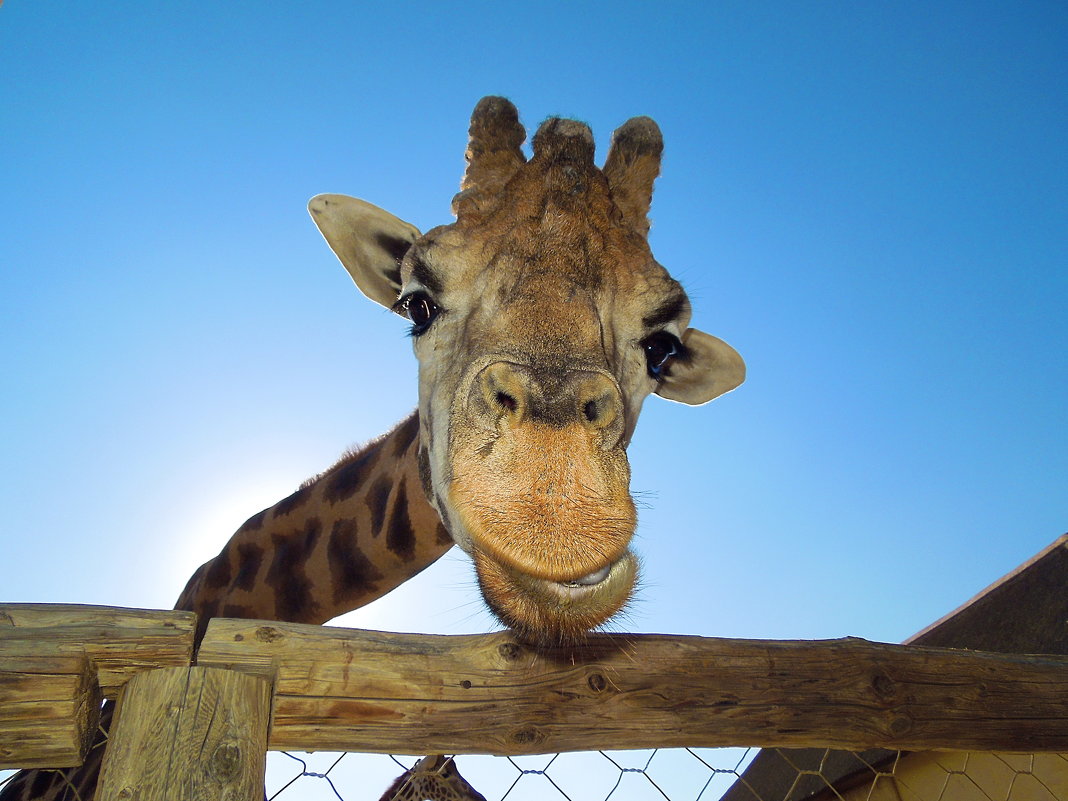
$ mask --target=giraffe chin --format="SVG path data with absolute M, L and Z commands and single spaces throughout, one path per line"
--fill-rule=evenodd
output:
M 506 566 L 483 553 L 476 551 L 473 556 L 480 587 L 485 601 L 494 615 L 520 638 L 534 645 L 557 646 L 581 643 L 589 632 L 605 624 L 625 607 L 631 596 L 638 577 L 637 558 L 630 551 L 598 572 L 578 581 L 560 582 L 535 577 Z

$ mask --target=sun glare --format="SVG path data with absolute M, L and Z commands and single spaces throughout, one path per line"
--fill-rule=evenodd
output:
M 168 572 L 174 579 L 176 594 L 199 566 L 219 553 L 235 531 L 250 517 L 287 496 L 297 488 L 290 477 L 279 472 L 275 474 L 259 475 L 253 484 L 246 475 L 236 479 L 231 483 L 221 483 L 214 492 L 200 498 L 183 519 L 173 521 L 181 530 L 181 535 L 175 538 Z

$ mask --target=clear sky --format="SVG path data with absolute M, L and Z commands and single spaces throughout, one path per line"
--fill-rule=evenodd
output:
M 747 359 L 750 379 L 736 392 L 700 409 L 650 399 L 631 450 L 646 584 L 625 629 L 778 639 L 853 635 L 898 642 L 946 613 L 1068 530 L 1068 16 L 1063 2 L 768 3 L 752 2 L 480 3 L 227 2 L 210 4 L 7 0 L 0 9 L 0 248 L 1 600 L 169 607 L 196 566 L 213 556 L 244 518 L 281 498 L 352 445 L 384 431 L 415 405 L 415 365 L 403 322 L 362 298 L 327 248 L 304 210 L 308 197 L 327 190 L 360 196 L 426 228 L 446 221 L 462 168 L 468 115 L 485 93 L 510 96 L 529 127 L 554 113 L 588 120 L 603 152 L 611 130 L 631 115 L 650 114 L 664 130 L 667 151 L 654 203 L 653 252 L 692 292 L 696 325 L 731 342 Z M 440 632 L 487 631 L 466 560 L 456 554 L 346 623 L 359 626 Z

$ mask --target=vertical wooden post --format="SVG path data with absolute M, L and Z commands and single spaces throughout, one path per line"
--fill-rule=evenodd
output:
M 124 687 L 119 696 L 114 725 L 107 748 L 98 795 L 100 801 L 262 801 L 267 737 L 270 716 L 271 682 L 265 678 L 217 668 L 193 667 L 151 670 L 136 674 Z

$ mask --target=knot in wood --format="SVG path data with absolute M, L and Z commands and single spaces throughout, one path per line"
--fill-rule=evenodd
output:
M 899 737 L 909 732 L 912 728 L 912 721 L 906 717 L 900 716 L 893 719 L 889 725 L 890 732 L 895 736 Z
M 237 777 L 241 769 L 241 748 L 235 743 L 223 743 L 216 748 L 209 761 L 208 768 L 210 775 L 222 781 L 229 781 Z
M 596 693 L 602 692 L 607 688 L 608 684 L 606 679 L 602 673 L 593 673 L 588 677 L 587 682 L 588 686 Z
M 893 699 L 896 695 L 896 682 L 884 673 L 878 673 L 873 678 L 871 682 L 871 686 L 875 694 L 880 700 L 887 701 Z
M 543 734 L 535 727 L 529 726 L 516 730 L 512 735 L 512 740 L 516 743 L 524 746 L 539 743 L 543 738 Z
M 522 648 L 517 643 L 511 642 L 507 642 L 498 646 L 498 652 L 502 658 L 508 661 L 513 661 L 517 660 L 522 652 Z
M 460 682 L 460 686 L 464 689 L 470 689 L 472 686 L 472 681 L 464 679 Z
M 284 637 L 283 633 L 272 627 L 268 626 L 258 627 L 255 633 L 256 639 L 262 642 L 274 642 Z

